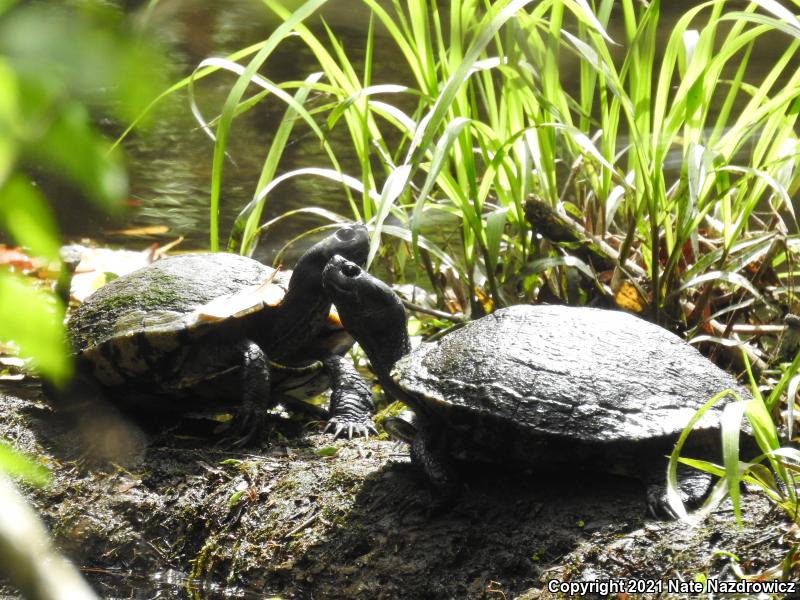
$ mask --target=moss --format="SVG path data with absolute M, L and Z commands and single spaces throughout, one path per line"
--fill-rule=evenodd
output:
M 219 548 L 218 540 L 212 535 L 206 541 L 200 550 L 190 562 L 193 565 L 190 573 L 190 579 L 202 579 L 211 573 L 214 563 L 217 558 L 217 552 Z
M 321 514 L 322 518 L 329 523 L 331 529 L 340 529 L 346 526 L 350 510 L 345 510 L 340 506 L 336 506 L 327 504 L 322 507 Z
M 328 489 L 349 493 L 360 484 L 360 478 L 346 469 L 333 467 L 330 471 L 326 485 Z
M 193 296 L 182 289 L 179 281 L 173 276 L 154 269 L 150 272 L 149 277 L 112 282 L 96 292 L 91 302 L 85 303 L 71 317 L 69 329 L 75 351 L 80 351 L 110 337 L 119 318 L 131 311 L 146 312 L 156 309 L 164 310 L 187 311 L 190 306 L 197 303 Z
M 28 401 L 0 392 L 0 436 L 19 441 L 20 448 L 34 455 L 45 454 L 58 464 L 51 489 L 25 489 L 70 557 L 89 568 L 89 578 L 123 563 L 142 574 L 163 571 L 165 565 L 186 573 L 207 592 L 210 585 L 225 586 L 233 572 L 235 587 L 289 597 L 368 599 L 379 597 L 468 597 L 466 583 L 479 579 L 474 596 L 485 592 L 485 573 L 501 583 L 509 597 L 539 598 L 521 591 L 543 586 L 542 578 L 656 578 L 730 573 L 729 558 L 713 554 L 718 547 L 739 554 L 747 574 L 758 574 L 779 563 L 785 551 L 782 543 L 762 535 L 765 528 L 786 526 L 761 495 L 744 494 L 748 518 L 739 530 L 728 511 L 715 511 L 701 528 L 687 528 L 679 523 L 645 521 L 642 487 L 603 477 L 594 482 L 568 477 L 547 480 L 504 473 L 474 473 L 453 510 L 429 519 L 425 515 L 428 493 L 418 475 L 393 464 L 394 446 L 373 439 L 336 442 L 341 452 L 333 459 L 321 460 L 313 450 L 332 444 L 328 436 L 311 436 L 284 445 L 236 451 L 211 447 L 205 440 L 162 435 L 144 454 L 119 469 L 77 468 L 71 459 L 79 451 L 73 429 L 30 408 L 41 401 L 37 388 L 15 384 L 17 394 L 35 389 Z M 260 499 L 228 509 L 231 477 L 248 476 Z M 589 515 L 603 526 L 576 528 L 576 521 Z M 141 482 L 132 487 L 123 474 L 130 473 Z M 219 465 L 233 456 L 238 462 Z
M 289 497 L 293 491 L 299 488 L 299 482 L 290 477 L 287 477 L 278 482 L 273 488 L 271 494 L 283 497 Z

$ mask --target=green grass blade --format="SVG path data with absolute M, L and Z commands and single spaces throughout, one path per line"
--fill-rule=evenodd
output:
M 742 400 L 734 390 L 723 390 L 705 402 L 701 408 L 697 410 L 682 431 L 677 441 L 669 458 L 667 470 L 667 489 L 666 493 L 668 503 L 677 516 L 683 520 L 688 520 L 689 517 L 680 495 L 677 477 L 677 466 L 679 461 L 680 453 L 688 437 L 695 425 L 712 406 L 727 396 L 730 395 L 738 400 Z
M 436 144 L 426 178 L 420 191 L 414 207 L 410 224 L 412 235 L 412 247 L 415 246 L 421 224 L 422 209 L 428 200 L 428 195 L 431 191 L 442 169 L 450 157 L 450 149 L 464 128 L 471 122 L 467 118 L 457 118 L 448 124 L 443 135 Z
M 723 462 L 731 499 L 737 524 L 741 526 L 740 481 L 739 458 L 739 440 L 745 407 L 745 402 L 728 403 L 724 408 L 721 420 L 721 427 Z
M 217 129 L 217 137 L 214 147 L 210 191 L 210 247 L 213 252 L 219 249 L 219 207 L 222 178 L 222 170 L 228 138 L 237 107 L 246 89 L 258 70 L 281 41 L 289 35 L 297 25 L 323 5 L 328 0 L 308 0 L 299 8 L 272 33 L 266 41 L 264 45 L 252 59 L 232 87 L 224 103 Z M 301 108 L 298 113 L 302 112 Z
M 125 129 L 116 139 L 111 146 L 109 152 L 113 151 L 141 122 L 161 101 L 176 92 L 188 86 L 192 80 L 196 81 L 215 73 L 218 69 L 210 67 L 195 72 L 170 86 L 150 102 L 145 108 Z M 251 55 L 262 49 L 267 42 L 263 41 L 252 45 L 231 54 L 226 57 L 227 60 L 234 62 Z
M 499 29 L 521 9 L 533 0 L 507 0 L 495 4 L 483 19 L 478 27 L 477 34 L 466 52 L 462 62 L 455 71 L 451 74 L 428 114 L 422 119 L 409 149 L 406 160 L 406 164 L 418 164 L 446 116 L 449 109 L 463 83 L 471 73 L 473 66 Z
M 410 177 L 412 166 L 407 164 L 398 167 L 394 169 L 384 183 L 378 203 L 375 219 L 375 234 L 371 240 L 369 253 L 367 261 L 367 268 L 370 265 L 380 246 L 380 233 L 383 222 L 388 215 L 392 206 L 399 197 L 405 190 Z
M 260 191 L 274 178 L 281 157 L 295 124 L 297 114 L 293 105 L 289 105 L 286 110 L 272 141 L 255 189 Z M 240 251 L 245 255 L 250 255 L 254 246 L 254 238 L 262 212 L 264 203 L 262 202 L 252 206 L 251 212 L 240 212 L 232 228 L 228 244 L 228 251 Z M 322 73 L 316 73 L 309 76 L 305 82 L 307 84 L 297 90 L 293 99 L 294 105 L 303 106 L 312 88 L 322 77 Z

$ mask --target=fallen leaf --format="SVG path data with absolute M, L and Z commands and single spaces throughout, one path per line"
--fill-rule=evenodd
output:
M 325 446 L 316 450 L 316 455 L 320 457 L 331 457 L 335 456 L 338 452 L 338 448 L 331 446 Z
M 119 493 L 125 493 L 138 486 L 141 482 L 141 480 L 129 480 L 122 483 L 118 486 L 116 491 Z
M 475 286 L 474 291 L 475 295 L 479 302 L 482 306 L 485 313 L 488 314 L 492 312 L 493 308 L 493 301 L 490 295 L 488 295 L 482 288 Z
M 132 237 L 141 236 L 162 235 L 168 233 L 170 229 L 168 226 L 160 225 L 155 226 L 149 226 L 108 231 L 105 233 L 112 235 L 130 236 Z
M 25 273 L 41 268 L 46 262 L 28 255 L 18 247 L 14 248 L 10 248 L 0 244 L 0 265 L 7 265 L 11 270 L 18 271 Z
M 638 291 L 634 285 L 629 281 L 622 281 L 618 289 L 615 291 L 614 298 L 619 307 L 633 312 L 640 313 L 644 308 L 644 304 Z

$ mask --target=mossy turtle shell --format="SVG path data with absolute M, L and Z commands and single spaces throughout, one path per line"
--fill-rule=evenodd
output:
M 521 305 L 503 309 L 470 323 L 433 343 L 425 343 L 397 362 L 391 374 L 393 382 L 436 414 L 443 416 L 453 426 L 468 429 L 478 436 L 479 424 L 504 423 L 542 436 L 588 442 L 635 442 L 646 439 L 677 436 L 699 408 L 715 394 L 733 388 L 743 397 L 749 397 L 734 379 L 677 336 L 653 324 L 623 312 L 584 308 Z M 695 428 L 705 432 L 718 431 L 722 402 L 707 411 Z
M 221 337 L 234 320 L 258 311 L 268 311 L 279 304 L 286 292 L 291 273 L 277 271 L 254 260 L 234 254 L 208 253 L 182 255 L 166 258 L 112 281 L 95 292 L 72 315 L 68 327 L 74 353 L 93 364 L 94 375 L 102 384 L 112 386 L 124 383 L 126 377 L 146 373 L 159 358 L 179 348 L 187 339 L 212 333 Z M 329 320 L 334 327 L 339 323 L 333 312 Z

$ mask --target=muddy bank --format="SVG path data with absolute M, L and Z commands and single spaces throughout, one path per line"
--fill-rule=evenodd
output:
M 332 436 L 309 431 L 290 432 L 281 425 L 261 447 L 239 451 L 217 447 L 182 428 L 161 434 L 123 433 L 104 423 L 90 426 L 127 451 L 111 464 L 98 465 L 87 459 L 76 424 L 51 414 L 35 382 L 0 384 L 0 435 L 53 469 L 53 483 L 45 490 L 26 490 L 63 549 L 82 568 L 101 594 L 126 597 L 153 574 L 179 584 L 159 597 L 219 598 L 231 593 L 247 598 L 249 593 L 284 598 L 551 598 L 546 581 L 624 578 L 693 580 L 699 574 L 733 580 L 735 568 L 754 575 L 780 563 L 792 542 L 785 519 L 759 495 L 745 495 L 745 527 L 736 529 L 729 505 L 724 505 L 706 522 L 695 528 L 647 519 L 643 489 L 637 482 L 581 474 L 558 478 L 528 473 L 475 472 L 459 504 L 444 516 L 426 516 L 427 491 L 420 476 L 408 466 L 408 457 L 389 440 L 333 441 Z M 667 593 L 631 597 L 674 597 Z

